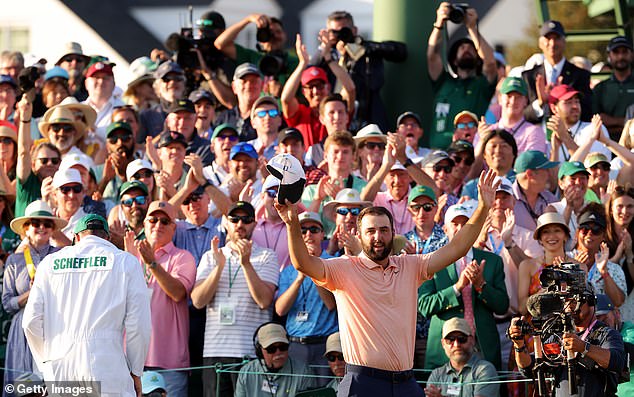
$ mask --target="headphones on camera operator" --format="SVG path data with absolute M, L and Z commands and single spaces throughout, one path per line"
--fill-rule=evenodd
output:
M 270 321 L 262 324 L 256 329 L 253 335 L 253 344 L 256 356 L 265 371 L 263 372 L 276 372 L 280 369 L 269 368 L 266 364 L 262 350 L 264 349 L 259 340 L 258 335 L 259 331 L 265 326 L 273 324 L 278 325 L 284 329 L 286 340 L 290 340 L 285 328 L 279 323 L 274 321 Z M 291 373 L 293 373 L 292 362 L 291 363 Z

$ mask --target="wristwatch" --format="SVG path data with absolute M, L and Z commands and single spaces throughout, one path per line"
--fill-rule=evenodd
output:
M 527 350 L 526 345 L 521 346 L 523 347 L 518 348 L 514 346 L 513 345 L 514 351 L 519 353 L 522 352 L 526 352 Z
M 407 159 L 403 164 L 404 167 L 407 168 L 410 166 L 411 166 L 415 165 L 411 159 L 409 158 L 407 158 Z
M 591 344 L 588 341 L 587 343 L 586 341 L 584 350 L 581 354 L 581 355 L 584 359 L 590 349 Z
M 153 261 L 150 263 L 146 265 L 151 269 L 155 269 L 158 265 L 159 264 L 155 261 Z

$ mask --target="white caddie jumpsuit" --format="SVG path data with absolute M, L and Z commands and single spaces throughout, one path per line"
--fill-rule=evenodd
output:
M 67 247 L 46 257 L 39 265 L 25 310 L 22 324 L 36 364 L 47 381 L 101 381 L 101 394 L 111 396 L 136 396 L 130 372 L 141 377 L 149 344 L 151 329 L 150 305 L 147 288 L 141 267 L 134 256 L 117 248 L 109 242 L 96 236 L 89 235 L 82 238 L 76 245 Z

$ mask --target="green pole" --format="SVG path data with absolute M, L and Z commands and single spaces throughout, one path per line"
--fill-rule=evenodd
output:
M 403 63 L 397 63 L 385 62 L 385 84 L 382 90 L 382 96 L 387 108 L 389 131 L 395 130 L 396 117 L 401 113 L 407 111 L 415 111 L 421 116 L 425 132 L 429 131 L 432 114 L 432 99 L 431 84 L 428 77 L 426 59 L 427 41 L 436 16 L 436 10 L 441 1 L 405 0 L 374 0 L 373 31 L 374 41 L 393 40 L 405 42 L 408 48 L 408 59 Z M 425 143 L 429 140 L 426 132 L 424 138 Z

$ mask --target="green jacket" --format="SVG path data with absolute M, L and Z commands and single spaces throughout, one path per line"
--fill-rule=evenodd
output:
M 493 314 L 503 315 L 507 313 L 509 305 L 509 300 L 504 280 L 505 278 L 503 262 L 500 256 L 476 248 L 472 249 L 474 259 L 479 263 L 483 258 L 486 262 L 484 269 L 484 277 L 486 284 L 483 288 L 481 293 L 477 293 L 472 287 L 473 306 L 477 339 L 477 344 L 485 359 L 490 362 L 499 370 L 501 366 L 501 350 L 499 336 Z M 425 358 L 425 368 L 434 369 L 446 363 L 448 359 L 440 342 L 444 322 L 454 317 L 464 317 L 463 298 L 456 296 L 453 286 L 459 280 L 455 263 L 436 273 L 432 279 L 423 283 L 420 289 L 418 307 L 421 314 L 431 320 L 427 343 L 427 348 Z

